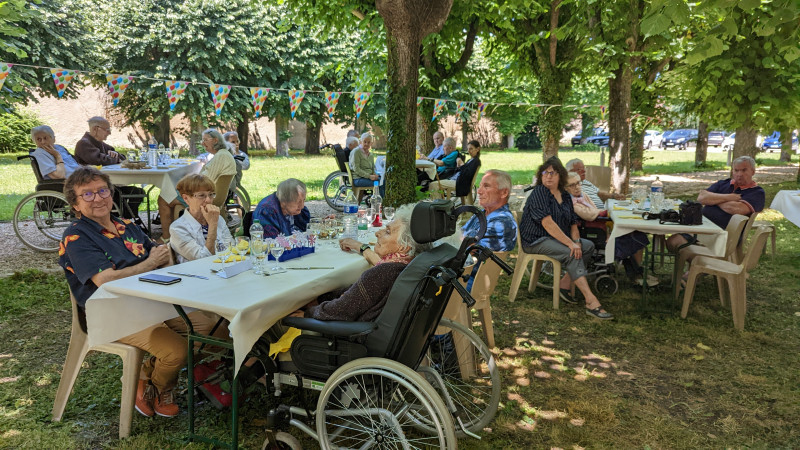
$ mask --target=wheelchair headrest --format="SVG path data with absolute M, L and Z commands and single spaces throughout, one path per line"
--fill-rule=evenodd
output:
M 458 217 L 462 212 L 471 212 L 478 216 L 481 226 L 476 240 L 482 239 L 486 229 L 486 220 L 483 212 L 471 205 L 466 205 L 455 209 L 452 200 L 438 200 L 433 202 L 422 202 L 417 204 L 412 212 L 411 223 L 411 235 L 417 243 L 428 243 L 454 234 Z

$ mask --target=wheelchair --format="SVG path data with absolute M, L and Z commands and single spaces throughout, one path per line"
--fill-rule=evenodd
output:
M 340 144 L 325 144 L 319 149 L 329 148 L 333 149 L 339 170 L 331 173 L 326 178 L 323 183 L 323 194 L 327 204 L 332 208 L 340 212 L 344 211 L 344 203 L 347 195 L 347 191 L 353 189 L 351 182 L 351 175 L 349 167 L 349 158 L 351 150 L 342 148 Z M 368 193 L 365 199 L 369 206 L 370 188 L 355 188 L 358 189 L 363 189 Z
M 64 231 L 75 218 L 69 206 L 63 193 L 64 180 L 45 180 L 41 174 L 38 163 L 35 157 L 30 154 L 17 157 L 17 160 L 29 159 L 37 181 L 35 192 L 28 195 L 21 200 L 16 207 L 13 216 L 13 226 L 16 236 L 28 247 L 39 252 L 54 252 L 58 250 Z
M 476 436 L 495 416 L 500 399 L 500 374 L 489 349 L 469 327 L 441 318 L 454 289 L 469 307 L 474 303 L 472 297 L 458 281 L 465 261 L 471 253 L 483 261 L 491 257 L 509 274 L 512 270 L 488 249 L 476 243 L 485 231 L 486 222 L 482 213 L 472 205 L 454 209 L 452 201 L 419 203 L 412 212 L 411 233 L 418 242 L 431 242 L 454 233 L 458 214 L 470 212 L 480 216 L 481 230 L 477 238 L 466 238 L 458 249 L 448 244 L 442 244 L 416 257 L 403 271 L 394 284 L 384 308 L 374 322 L 340 322 L 291 317 L 284 318 L 282 324 L 305 332 L 292 342 L 290 349 L 291 361 L 274 360 L 268 356 L 270 342 L 262 336 L 249 355 L 257 358 L 266 376 L 268 392 L 280 398 L 286 385 L 305 389 L 299 396 L 300 405 L 281 404 L 270 410 L 267 419 L 267 437 L 263 448 L 301 448 L 298 440 L 288 433 L 274 431 L 279 425 L 287 423 L 317 440 L 321 448 L 457 448 L 457 436 Z M 233 383 L 235 400 L 240 379 L 247 377 L 244 367 Z M 319 392 L 315 406 L 304 392 L 308 390 Z M 248 375 L 251 380 L 260 377 L 260 373 Z M 190 407 L 190 422 L 194 416 Z

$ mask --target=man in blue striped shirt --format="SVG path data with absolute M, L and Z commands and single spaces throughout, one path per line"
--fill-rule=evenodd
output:
M 493 169 L 486 172 L 482 178 L 478 189 L 479 203 L 484 209 L 487 222 L 487 230 L 480 242 L 480 244 L 494 251 L 511 251 L 516 247 L 517 224 L 508 206 L 511 187 L 511 179 L 508 173 Z M 479 221 L 474 215 L 462 228 L 464 236 L 476 236 L 479 230 Z

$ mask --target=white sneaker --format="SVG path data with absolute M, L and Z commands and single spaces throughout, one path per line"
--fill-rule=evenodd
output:
M 647 285 L 650 287 L 657 286 L 659 283 L 659 279 L 656 277 L 652 275 L 648 274 L 647 277 Z M 643 280 L 641 276 L 635 279 L 635 284 L 642 286 L 643 284 Z

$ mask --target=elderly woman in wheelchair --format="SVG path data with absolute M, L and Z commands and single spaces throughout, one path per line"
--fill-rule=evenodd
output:
M 464 261 L 471 252 L 495 259 L 492 252 L 477 243 L 485 231 L 486 222 L 481 212 L 470 205 L 454 210 L 450 201 L 400 207 L 394 220 L 380 233 L 374 250 L 346 238 L 339 242 L 344 251 L 360 251 L 374 266 L 365 272 L 357 283 L 333 299 L 321 298 L 284 320 L 281 325 L 304 330 L 293 342 L 290 349 L 291 361 L 267 357 L 270 339 L 261 339 L 250 354 L 256 356 L 267 373 L 266 385 L 273 394 L 280 395 L 283 384 L 321 391 L 315 407 L 304 403 L 301 407 L 281 405 L 270 411 L 268 422 L 273 429 L 278 419 L 289 419 L 289 423 L 318 440 L 322 448 L 418 447 L 457 448 L 456 436 L 472 435 L 482 430 L 493 418 L 499 401 L 500 389 L 499 372 L 487 347 L 470 327 L 441 318 L 451 294 L 455 289 L 469 306 L 472 298 L 459 282 Z M 432 247 L 431 242 L 454 234 L 457 216 L 466 210 L 481 216 L 482 229 L 477 238 L 466 238 L 458 250 L 447 243 Z M 266 445 L 280 441 L 293 447 L 298 442 L 288 433 L 273 434 L 270 429 Z M 450 332 L 449 347 L 437 346 L 436 336 Z M 501 267 L 512 270 L 500 260 Z

